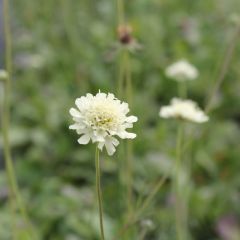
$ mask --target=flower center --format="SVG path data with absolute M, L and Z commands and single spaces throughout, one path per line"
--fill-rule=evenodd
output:
M 100 106 L 94 106 L 88 113 L 88 117 L 87 117 L 90 124 L 93 128 L 107 130 L 113 130 L 113 129 L 117 124 L 118 123 L 116 113 L 112 107 L 103 105 L 98 105 Z

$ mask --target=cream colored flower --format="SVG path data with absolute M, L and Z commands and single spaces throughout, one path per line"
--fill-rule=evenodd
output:
M 177 81 L 181 81 L 192 80 L 196 79 L 198 76 L 198 71 L 195 66 L 191 65 L 188 61 L 184 60 L 181 60 L 167 67 L 165 72 L 166 76 L 173 79 Z
M 8 78 L 8 75 L 7 71 L 6 71 L 2 69 L 0 69 L 0 80 L 4 80 Z
M 182 119 L 198 123 L 202 123 L 208 121 L 209 119 L 207 115 L 200 109 L 194 101 L 190 100 L 184 100 L 177 98 L 173 98 L 169 106 L 163 106 L 160 110 L 160 114 L 159 112 L 160 117 L 165 118 L 175 118 Z
M 79 144 L 88 144 L 90 140 L 94 143 L 96 142 L 101 151 L 105 145 L 107 151 L 109 155 L 113 155 L 116 149 L 115 148 L 119 143 L 116 136 L 123 139 L 132 139 L 136 137 L 136 134 L 127 132 L 126 129 L 133 127 L 133 123 L 137 121 L 137 117 L 133 116 L 126 116 L 129 112 L 128 104 L 117 99 L 116 99 L 114 95 L 110 93 L 107 94 L 99 92 L 94 97 L 91 93 L 76 99 L 75 103 L 78 108 L 71 108 L 70 113 L 75 123 L 68 128 L 75 130 L 81 136 L 78 140 Z

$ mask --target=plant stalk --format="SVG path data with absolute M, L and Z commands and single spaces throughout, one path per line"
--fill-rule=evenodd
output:
M 100 166 L 99 155 L 99 150 L 97 146 L 96 147 L 95 161 L 96 173 L 96 188 L 98 199 L 99 215 L 99 219 L 101 235 L 101 240 L 103 240 L 105 239 L 104 234 L 103 217 L 103 208 L 102 199 L 101 182 Z
M 118 18 L 118 22 L 119 26 L 120 24 L 124 24 L 125 18 L 124 9 L 124 5 L 123 0 L 117 0 L 117 6 Z
M 28 227 L 31 227 L 31 224 L 28 218 L 25 207 L 22 202 L 22 199 L 20 194 L 12 159 L 9 135 L 10 123 L 10 104 L 11 86 L 12 64 L 12 43 L 10 27 L 9 6 L 9 0 L 4 0 L 3 3 L 4 30 L 5 40 L 5 63 L 8 76 L 4 82 L 4 90 L 3 105 L 2 124 L 4 155 L 5 160 L 7 177 L 10 190 L 10 203 L 14 219 L 16 216 L 16 211 L 18 205 L 20 212 Z
M 224 57 L 223 63 L 220 68 L 219 73 L 217 77 L 216 81 L 213 88 L 208 97 L 205 109 L 205 112 L 208 113 L 212 110 L 212 107 L 213 101 L 223 82 L 225 78 L 227 73 L 232 59 L 234 54 L 234 51 L 237 45 L 240 35 L 240 23 L 236 28 L 236 30 L 228 47 L 226 51 L 226 53 Z
M 186 233 L 185 224 L 183 224 L 183 209 L 184 211 L 183 200 L 181 195 L 181 191 L 180 187 L 181 187 L 180 181 L 182 156 L 183 139 L 184 133 L 183 123 L 179 123 L 177 136 L 176 149 L 176 170 L 174 188 L 175 186 L 175 214 L 176 230 L 177 240 L 186 240 Z

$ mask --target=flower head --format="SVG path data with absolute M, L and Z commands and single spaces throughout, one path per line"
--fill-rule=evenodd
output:
M 71 108 L 70 113 L 75 123 L 68 128 L 75 130 L 81 136 L 78 140 L 79 144 L 88 144 L 90 140 L 94 143 L 96 142 L 101 151 L 105 145 L 107 151 L 109 155 L 113 155 L 115 148 L 119 143 L 115 136 L 117 136 L 123 139 L 132 139 L 136 137 L 136 134 L 127 132 L 126 129 L 133 127 L 133 123 L 137 121 L 137 117 L 133 116 L 126 116 L 129 112 L 128 104 L 117 99 L 113 94 L 109 93 L 107 94 L 99 92 L 94 97 L 91 93 L 76 99 L 75 103 L 78 108 Z
M 167 68 L 165 72 L 166 76 L 175 80 L 178 81 L 193 80 L 197 78 L 198 76 L 198 71 L 195 66 L 191 65 L 188 61 L 184 60 L 181 60 L 173 64 L 168 67 Z
M 133 40 L 132 31 L 132 27 L 129 25 L 120 25 L 117 30 L 118 33 L 118 37 L 119 41 L 123 44 L 130 44 Z
M 117 30 L 118 36 L 118 40 L 120 44 L 120 48 L 121 47 L 127 48 L 130 52 L 135 52 L 137 50 L 141 50 L 142 48 L 141 44 L 140 44 L 136 38 L 134 38 L 133 34 L 133 30 L 131 26 L 129 25 L 119 25 L 118 29 Z
M 184 100 L 177 98 L 173 98 L 169 106 L 163 106 L 160 110 L 160 114 L 159 112 L 160 117 L 165 118 L 176 118 L 190 121 L 198 123 L 202 123 L 208 121 L 208 117 L 197 105 L 194 101 L 190 100 Z
M 7 71 L 6 71 L 2 69 L 0 69 L 0 80 L 4 80 L 8 78 L 8 75 Z

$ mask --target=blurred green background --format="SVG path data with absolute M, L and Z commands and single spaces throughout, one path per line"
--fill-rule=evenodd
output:
M 39 1 L 27 0 L 10 0 L 11 23 L 13 38 L 13 72 L 11 120 L 11 143 L 18 181 L 30 216 L 41 239 L 48 240 L 99 240 L 98 213 L 95 186 L 94 146 L 78 146 L 76 134 L 68 129 L 72 119 L 67 111 L 74 105 L 75 98 L 90 92 L 95 94 L 98 90 L 116 93 L 117 86 L 119 55 L 116 49 L 117 35 L 117 7 L 115 1 L 97 0 L 43 0 Z M 135 199 L 148 196 L 150 189 L 159 178 L 167 171 L 174 161 L 176 134 L 176 122 L 159 118 L 158 114 L 160 106 L 168 104 L 171 98 L 177 95 L 177 86 L 175 82 L 166 78 L 163 73 L 167 66 L 178 59 L 186 58 L 197 67 L 200 73 L 199 79 L 188 84 L 189 98 L 196 100 L 203 109 L 214 84 L 228 45 L 235 31 L 233 20 L 240 12 L 240 0 L 181 0 L 134 0 L 125 2 L 126 15 L 129 23 L 132 27 L 134 36 L 142 46 L 141 50 L 131 53 L 131 65 L 133 84 L 133 103 L 130 112 L 140 118 L 133 130 L 139 135 L 133 142 L 134 148 L 134 193 Z M 189 228 L 193 240 L 237 240 L 231 237 L 232 232 L 240 231 L 240 79 L 240 44 L 238 44 L 225 80 L 215 99 L 209 122 L 202 125 L 187 124 L 187 141 L 190 130 L 194 129 L 191 147 L 184 157 L 185 164 L 191 169 L 191 176 L 183 179 L 185 186 L 183 191 L 189 204 Z M 107 239 L 110 239 L 123 224 L 126 194 L 119 186 L 119 165 L 124 164 L 124 154 L 117 154 L 110 158 L 105 152 L 101 155 L 102 169 L 102 184 L 104 200 L 104 217 Z M 175 240 L 173 200 L 171 184 L 172 176 L 168 180 L 161 189 L 152 203 L 142 216 L 142 220 L 135 225 L 135 239 L 139 240 L 145 230 L 145 240 Z M 0 160 L 0 240 L 10 240 L 11 231 L 10 216 L 7 200 L 8 194 L 1 139 Z M 22 227 L 20 214 L 18 228 Z M 122 153 L 122 144 L 117 150 Z

